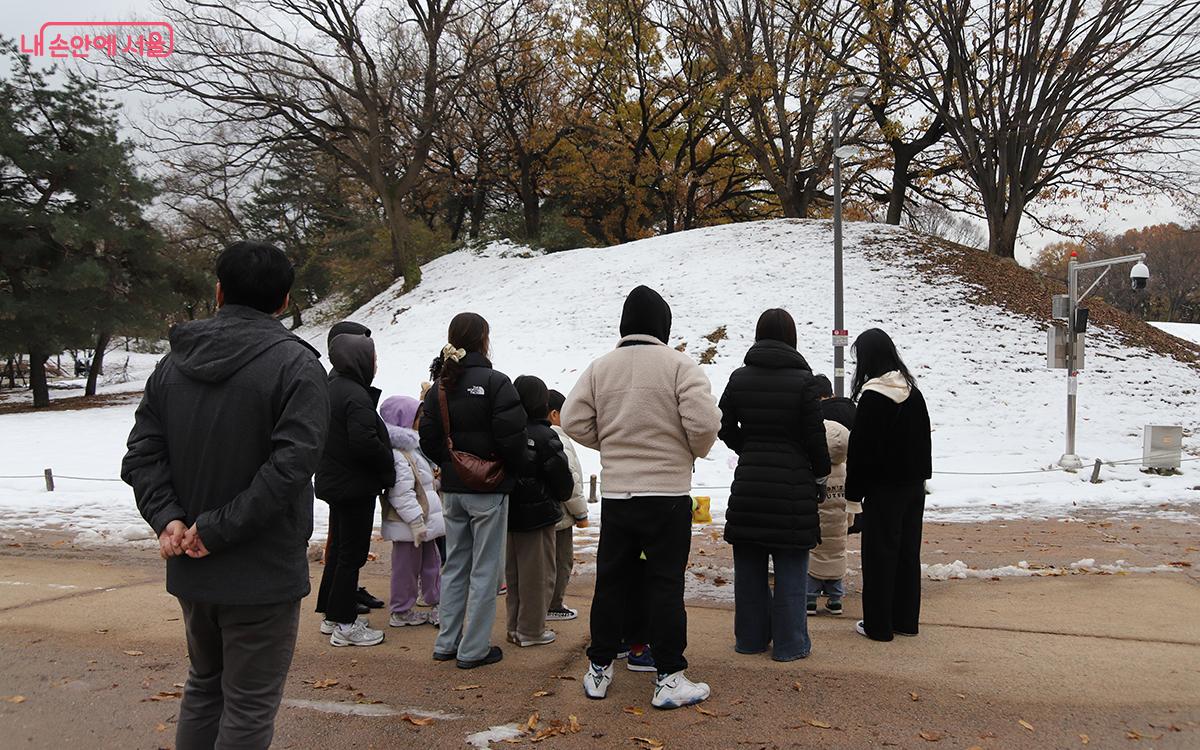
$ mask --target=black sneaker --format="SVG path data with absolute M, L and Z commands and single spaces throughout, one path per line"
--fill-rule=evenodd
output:
M 817 597 L 807 597 L 807 616 L 814 616 L 818 614 Z
M 503 654 L 502 649 L 498 646 L 492 646 L 487 655 L 482 659 L 474 661 L 457 660 L 457 667 L 460 669 L 472 669 L 497 663 L 503 659 Z
M 367 605 L 360 601 L 355 603 L 356 610 L 356 614 L 361 615 L 369 614 L 371 610 Z
M 357 601 L 361 604 L 365 605 L 370 609 L 377 609 L 385 607 L 385 602 L 384 602 L 371 594 L 363 587 L 359 587 L 356 594 Z
M 456 653 L 452 652 L 447 653 L 434 651 L 433 654 L 433 660 L 440 662 L 448 661 L 456 659 Z
M 828 599 L 825 606 L 825 611 L 830 614 L 840 616 L 843 612 L 843 605 L 841 600 L 833 599 Z

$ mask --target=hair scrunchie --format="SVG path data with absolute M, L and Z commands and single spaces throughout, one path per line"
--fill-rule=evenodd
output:
M 458 362 L 468 353 L 463 349 L 454 347 L 453 345 L 448 343 L 443 348 L 441 353 L 444 360 Z

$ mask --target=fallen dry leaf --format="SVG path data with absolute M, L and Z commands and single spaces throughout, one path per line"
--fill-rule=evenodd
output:
M 832 725 L 823 721 L 812 719 L 806 719 L 805 723 L 813 727 L 823 729 L 831 729 Z
M 581 731 L 582 727 L 578 719 L 575 715 L 569 715 L 569 730 L 573 733 L 577 733 Z
M 1139 740 L 1143 737 L 1140 733 L 1134 730 L 1128 730 L 1126 733 L 1126 737 L 1131 740 Z
M 464 685 L 460 685 L 453 687 L 453 691 L 468 691 L 482 688 L 482 685 L 476 684 L 468 684 Z
M 969 746 L 968 750 L 983 750 L 985 749 L 981 746 L 977 745 L 974 745 L 970 747 Z
M 798 692 L 802 690 L 802 686 L 800 682 L 794 682 L 793 685 L 793 689 Z
M 156 724 L 155 729 L 156 732 L 165 732 L 168 728 L 167 724 L 159 722 L 161 723 Z
M 630 738 L 630 739 L 641 744 L 647 750 L 661 750 L 664 746 L 663 742 L 659 740 L 651 738 L 635 737 Z
M 144 652 L 139 650 L 124 650 L 123 653 L 130 656 L 139 656 L 144 655 Z
M 1082 744 L 1086 745 L 1090 743 L 1090 737 L 1086 734 L 1080 734 L 1079 737 Z
M 929 742 L 937 742 L 944 738 L 943 734 L 939 732 L 927 730 L 923 730 L 918 734 L 921 738 Z
M 701 706 L 697 705 L 696 708 L 697 712 L 705 716 L 718 717 L 718 714 L 705 708 Z
M 149 697 L 146 701 L 163 701 L 177 699 L 182 697 L 182 692 L 177 690 L 170 691 L 160 691 L 154 695 Z
M 623 712 L 637 716 L 641 716 L 645 713 L 643 708 L 632 706 L 627 706 L 622 709 Z
M 312 689 L 324 689 L 335 686 L 340 685 L 340 680 L 336 679 L 325 679 L 312 682 Z
M 533 693 L 532 696 L 536 698 L 548 696 L 552 694 L 548 691 L 540 690 Z
M 526 731 L 533 731 L 536 727 L 539 722 L 539 712 L 535 711 L 529 717 L 526 723 Z
M 915 692 L 909 692 L 910 697 L 913 702 L 919 701 L 919 694 Z
M 401 715 L 401 720 L 409 723 L 415 726 L 427 726 L 433 724 L 435 720 L 429 717 L 415 717 L 408 714 Z
M 27 700 L 25 696 L 21 695 L 15 695 L 4 698 L 4 700 L 9 703 L 18 704 L 25 702 Z
M 577 679 L 576 677 L 568 675 L 558 675 L 556 679 L 571 681 L 576 681 Z
M 1034 731 L 1034 727 L 1028 722 L 1022 719 L 1018 723 L 1024 728 L 1029 731 Z

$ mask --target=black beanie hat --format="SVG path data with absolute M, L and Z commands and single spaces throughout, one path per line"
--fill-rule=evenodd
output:
M 637 287 L 629 293 L 624 303 L 620 327 L 620 333 L 622 337 L 638 334 L 652 336 L 666 345 L 670 337 L 671 321 L 671 312 L 668 303 L 654 290 L 644 285 Z
M 330 330 L 327 337 L 327 344 L 331 343 L 334 337 L 343 334 L 354 335 L 371 336 L 371 330 L 367 327 L 361 324 L 350 321 L 340 321 L 333 326 Z
M 524 375 L 517 377 L 513 384 L 520 398 L 529 419 L 545 419 L 548 415 L 548 390 L 545 382 L 535 376 Z

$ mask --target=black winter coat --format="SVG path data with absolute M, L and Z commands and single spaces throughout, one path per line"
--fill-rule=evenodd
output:
M 180 598 L 203 603 L 235 605 L 274 604 L 299 600 L 310 591 L 307 552 L 313 524 L 312 476 L 324 444 L 329 412 L 326 377 L 317 352 L 269 315 L 247 307 L 226 304 L 214 318 L 176 325 L 170 333 L 171 351 L 151 374 L 135 416 L 120 477 L 133 487 L 138 509 L 157 536 L 174 520 L 195 526 L 210 555 L 199 560 L 180 555 L 166 561 L 166 590 Z
M 463 369 L 458 381 L 447 395 L 450 417 L 450 427 L 455 449 L 473 454 L 482 458 L 497 458 L 504 463 L 506 479 L 494 492 L 507 494 L 511 491 L 525 460 L 527 416 L 516 390 L 507 376 L 493 369 L 487 358 L 477 352 L 470 352 L 460 361 Z M 442 469 L 441 488 L 445 493 L 484 494 L 465 486 L 457 475 L 450 459 L 445 439 L 438 394 L 440 382 L 435 382 L 426 395 L 419 427 L 421 451 Z
M 733 372 L 720 402 L 722 425 L 719 436 L 739 457 L 726 516 L 725 539 L 732 544 L 750 543 L 779 548 L 811 549 L 820 543 L 817 478 L 827 476 L 831 469 L 817 383 L 803 357 L 791 345 L 766 339 L 753 345 L 745 357 L 745 366 Z
M 548 421 L 543 419 L 530 422 L 527 426 L 526 460 L 510 496 L 508 530 L 517 532 L 532 531 L 557 524 L 562 516 L 561 504 L 571 497 L 574 486 L 574 480 L 562 443 Z
M 329 380 L 330 414 L 329 431 L 321 461 L 316 473 L 315 484 L 317 497 L 331 504 L 373 502 L 384 489 L 394 486 L 396 479 L 391 446 L 386 427 L 376 410 L 381 391 L 362 384 L 360 376 L 334 371 Z
M 908 399 L 898 404 L 886 396 L 874 391 L 864 391 L 859 398 L 854 429 L 851 433 L 848 446 L 846 490 L 847 500 L 861 502 L 882 490 L 889 490 L 901 485 L 923 482 L 932 476 L 930 421 L 926 403 L 920 390 L 913 386 Z

